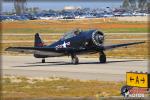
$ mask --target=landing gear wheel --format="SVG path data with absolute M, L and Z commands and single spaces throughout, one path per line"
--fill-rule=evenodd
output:
M 45 58 L 43 58 L 42 61 L 42 63 L 45 63 Z
M 106 63 L 106 55 L 103 53 L 101 53 L 99 59 L 100 63 Z
M 72 64 L 78 64 L 79 62 L 79 61 L 78 57 L 74 55 L 73 57 L 72 55 Z

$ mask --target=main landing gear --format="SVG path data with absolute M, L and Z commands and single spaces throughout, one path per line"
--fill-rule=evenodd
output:
M 99 55 L 100 53 L 99 59 L 100 63 L 106 63 L 106 56 L 104 52 L 100 52 Z M 78 64 L 79 63 L 79 59 L 78 58 L 75 54 L 71 54 L 72 62 L 72 64 Z M 43 58 L 42 61 L 42 63 L 45 63 L 45 58 Z
M 42 63 L 45 63 L 45 58 L 43 58 L 42 61 Z
M 78 64 L 79 62 L 79 60 L 77 56 L 73 54 L 71 56 L 72 60 L 72 64 Z
M 106 63 L 106 56 L 104 52 L 100 52 L 99 55 L 100 53 L 99 59 L 100 63 Z

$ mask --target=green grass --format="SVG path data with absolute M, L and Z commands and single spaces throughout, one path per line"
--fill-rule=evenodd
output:
M 148 33 L 148 29 L 146 28 L 114 28 L 110 29 L 105 29 L 107 30 L 103 29 L 104 32 L 109 33 Z
M 37 79 L 30 79 L 23 77 L 14 77 L 16 78 L 9 77 L 5 77 L 7 78 L 3 78 L 2 83 L 3 88 L 2 93 L 3 91 L 3 96 L 6 100 L 6 98 L 11 98 L 11 99 L 15 98 L 19 98 L 38 97 L 82 97 L 94 97 L 98 92 L 101 97 L 114 96 L 119 96 L 120 94 L 120 88 L 126 83 L 122 82 L 107 82 L 95 80 L 91 80 L 87 81 L 76 80 L 65 78 L 56 78 L 52 77 L 48 79 L 41 79 L 43 80 Z
M 41 33 L 63 33 L 67 31 L 70 31 L 66 29 L 66 30 L 61 29 L 63 30 L 59 29 L 55 29 L 55 30 L 50 28 L 48 29 L 39 29 L 25 28 L 27 29 L 21 28 L 23 29 L 19 28 L 21 29 L 12 29 L 2 30 L 2 32 L 3 34 L 8 33 L 30 33 L 28 34 L 33 33 L 38 33 L 36 32 Z
M 21 29 L 22 28 L 18 29 L 12 29 L 2 30 L 2 32 L 3 34 L 8 33 L 30 33 L 28 34 L 33 33 L 38 33 L 36 32 L 41 33 L 64 33 L 73 29 L 50 29 L 52 28 L 44 29 L 29 29 L 31 28 L 23 29 L 25 28 Z M 119 32 L 124 33 L 148 33 L 148 29 L 146 28 L 112 28 L 108 29 L 103 29 L 101 30 L 105 33 L 121 33 Z

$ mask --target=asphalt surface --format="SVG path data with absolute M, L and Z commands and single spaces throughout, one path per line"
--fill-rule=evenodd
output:
M 130 59 L 116 59 L 108 58 L 106 64 L 101 64 L 98 62 L 98 58 L 87 58 L 79 57 L 79 59 L 80 63 L 77 65 L 73 65 L 69 62 L 71 62 L 71 59 L 67 57 L 60 57 L 48 58 L 46 59 L 46 63 L 41 63 L 41 59 L 34 58 L 33 56 L 8 56 L 4 55 L 6 56 L 2 56 L 2 70 L 3 75 L 8 75 L 23 76 L 40 78 L 57 77 L 64 77 L 76 79 L 87 80 L 94 80 L 113 81 L 124 81 L 126 76 L 126 72 L 133 71 L 143 72 L 147 72 L 148 60 Z

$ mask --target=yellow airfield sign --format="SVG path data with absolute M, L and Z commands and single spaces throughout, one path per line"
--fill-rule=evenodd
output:
M 148 88 L 149 87 L 149 83 L 150 79 L 149 81 L 150 77 L 149 78 L 150 74 L 144 73 L 128 72 L 126 74 L 126 82 L 128 86 L 139 87 Z

